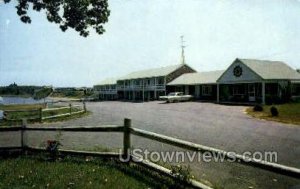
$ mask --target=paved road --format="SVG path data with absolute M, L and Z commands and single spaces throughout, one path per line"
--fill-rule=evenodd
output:
M 131 118 L 133 127 L 140 128 L 197 143 L 229 151 L 233 151 L 238 153 L 260 151 L 276 151 L 278 154 L 278 163 L 300 168 L 300 126 L 253 119 L 244 113 L 246 107 L 242 106 L 228 106 L 209 103 L 192 102 L 169 104 L 158 102 L 137 103 L 117 102 L 104 102 L 88 103 L 87 108 L 94 113 L 86 117 L 61 123 L 56 123 L 46 124 L 46 126 L 91 126 L 107 124 L 122 124 L 125 117 Z M 288 188 L 293 185 L 300 184 L 300 180 L 292 179 L 241 165 L 236 163 L 204 163 L 192 162 L 193 172 L 201 180 L 210 182 L 215 186 L 223 186 L 226 188 L 246 188 L 250 187 L 259 188 Z M 62 138 L 65 148 L 86 148 L 96 146 L 118 148 L 122 146 L 122 135 L 118 134 L 72 133 L 64 133 Z M 179 149 L 137 137 L 133 137 L 132 146 L 160 150 L 179 150 Z M 28 141 L 33 145 L 43 145 L 46 138 L 56 137 L 57 133 L 50 135 L 46 133 L 37 132 L 28 134 Z

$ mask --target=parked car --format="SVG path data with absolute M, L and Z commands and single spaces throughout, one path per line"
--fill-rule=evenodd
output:
M 193 96 L 191 95 L 184 95 L 184 93 L 182 92 L 172 92 L 170 93 L 166 96 L 160 96 L 159 99 L 162 100 L 166 101 L 167 103 L 176 102 L 189 101 L 193 99 Z

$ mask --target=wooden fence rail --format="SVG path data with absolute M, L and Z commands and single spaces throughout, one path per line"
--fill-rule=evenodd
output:
M 51 111 L 60 110 L 64 109 L 68 109 L 71 107 L 68 106 L 64 106 L 66 107 L 51 108 L 42 109 L 42 112 Z
M 44 149 L 33 148 L 27 147 L 24 140 L 24 133 L 27 131 L 55 131 L 78 132 L 123 132 L 123 153 L 121 154 L 123 158 L 127 158 L 132 161 L 137 159 L 138 157 L 133 156 L 130 149 L 131 143 L 131 135 L 135 135 L 141 137 L 153 140 L 171 145 L 185 149 L 200 152 L 208 152 L 216 154 L 220 154 L 226 159 L 235 159 L 235 162 L 242 163 L 254 167 L 259 168 L 283 175 L 284 175 L 296 178 L 300 178 L 300 169 L 293 167 L 265 161 L 252 158 L 248 158 L 242 155 L 238 154 L 233 154 L 226 151 L 202 145 L 190 142 L 160 134 L 143 130 L 141 129 L 131 127 L 131 119 L 124 119 L 124 125 L 120 126 L 116 125 L 111 125 L 92 127 L 57 127 L 53 128 L 45 127 L 41 128 L 33 127 L 26 127 L 26 121 L 24 120 L 22 127 L 0 127 L 0 132 L 13 131 L 21 131 L 21 146 L 23 149 L 40 151 Z M 170 170 L 166 168 L 143 159 L 139 159 L 138 163 L 156 170 L 165 174 L 169 175 L 171 174 Z M 79 151 L 65 150 L 61 150 L 62 152 L 72 154 L 80 154 L 101 155 L 105 155 L 106 152 L 99 153 Z M 206 188 L 206 186 L 199 182 L 194 180 L 191 180 L 192 185 L 196 187 L 202 188 Z M 114 156 L 116 153 L 107 152 L 108 157 L 110 155 Z
M 23 113 L 29 112 L 27 113 L 34 112 L 37 114 L 35 116 L 27 117 L 25 118 L 28 120 L 38 120 L 41 122 L 44 120 L 62 117 L 65 117 L 86 112 L 86 105 L 84 101 L 82 105 L 75 105 L 69 104 L 69 106 L 53 108 L 42 108 L 27 110 L 5 110 L 4 113 L 5 117 L 3 118 L 8 121 L 19 121 L 22 119 L 13 119 L 7 118 L 7 114 L 12 113 L 25 112 Z M 67 109 L 70 110 L 66 113 L 58 114 L 57 115 L 43 116 L 43 113 L 47 112 L 51 112 L 61 110 L 65 110 L 63 109 Z M 80 107 L 81 109 L 77 111 L 72 111 L 72 108 L 76 108 Z
M 298 178 L 300 177 L 300 169 L 292 167 L 266 161 L 252 158 L 243 156 L 239 154 L 233 153 L 218 149 L 202 145 L 186 141 L 163 135 L 152 132 L 146 131 L 139 129 L 135 128 L 131 128 L 131 133 L 137 136 L 139 136 L 153 140 L 171 145 L 185 149 L 194 151 L 203 152 L 209 152 L 213 154 L 219 154 L 227 160 L 231 160 L 233 159 L 237 162 L 255 167 L 256 167 L 268 170 L 277 173 Z

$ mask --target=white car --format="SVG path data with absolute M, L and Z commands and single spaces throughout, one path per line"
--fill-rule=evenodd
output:
M 160 96 L 159 99 L 162 100 L 166 101 L 168 103 L 174 102 L 189 101 L 193 99 L 193 96 L 191 95 L 184 95 L 184 93 L 182 92 L 172 92 L 170 93 L 166 96 Z

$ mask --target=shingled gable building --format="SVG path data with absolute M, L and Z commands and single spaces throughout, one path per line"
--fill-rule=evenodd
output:
M 188 73 L 196 72 L 195 70 L 186 64 L 181 64 L 177 65 L 167 66 L 166 67 L 151 69 L 133 72 L 117 80 L 117 87 L 118 95 L 120 99 L 136 100 L 140 100 L 145 101 L 158 99 L 160 95 L 165 95 L 169 92 L 167 88 L 167 84 L 172 81 L 176 78 L 183 74 Z
M 167 84 L 169 87 L 173 87 L 175 91 L 180 91 L 186 94 L 190 94 L 195 96 L 195 99 L 216 101 L 222 103 L 259 103 L 266 104 L 284 102 L 288 101 L 291 99 L 300 98 L 300 74 L 283 62 L 262 60 L 246 59 L 237 59 L 224 71 L 217 71 L 193 73 L 184 74 Z
M 195 99 L 202 100 L 209 100 L 216 101 L 217 99 L 217 81 L 224 71 L 225 70 L 220 70 L 216 71 L 210 71 L 206 72 L 190 73 L 184 74 L 177 78 L 172 81 L 172 82 L 168 83 L 168 87 L 173 87 L 175 91 L 179 91 L 183 92 L 186 94 L 194 95 Z
M 263 103 L 261 104 L 270 103 L 285 102 L 290 100 L 292 98 L 296 98 L 300 96 L 300 74 L 295 70 L 284 63 L 279 61 L 258 60 L 252 59 L 236 59 L 227 69 L 220 77 L 217 81 L 218 85 L 217 86 L 219 93 L 217 100 L 221 102 L 240 102 Z

